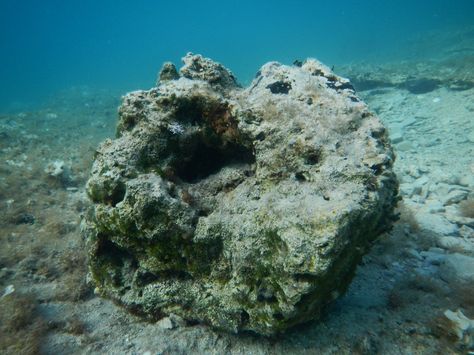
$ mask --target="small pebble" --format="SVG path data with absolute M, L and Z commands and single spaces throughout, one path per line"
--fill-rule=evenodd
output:
M 15 290 L 14 285 L 8 285 L 5 289 L 3 294 L 2 297 L 2 298 L 14 292 Z

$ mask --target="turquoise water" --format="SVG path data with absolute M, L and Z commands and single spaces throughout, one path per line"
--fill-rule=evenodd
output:
M 0 354 L 468 354 L 474 354 L 474 111 L 474 0 L 235 1 L 83 0 L 0 0 Z M 241 84 L 248 85 L 263 64 L 274 60 L 288 64 L 314 56 L 355 85 L 357 99 L 346 82 L 339 87 L 331 76 L 316 78 L 327 85 L 306 88 L 304 110 L 321 116 L 332 113 L 339 119 L 341 107 L 350 125 L 340 131 L 350 130 L 363 101 L 386 127 L 396 158 L 393 169 L 400 181 L 398 215 L 392 230 L 379 236 L 355 272 L 347 293 L 334 300 L 314 322 L 297 326 L 272 339 L 243 333 L 229 334 L 169 315 L 156 323 L 143 322 L 96 293 L 88 272 L 85 238 L 80 226 L 94 206 L 85 189 L 94 161 L 109 143 L 99 148 L 100 143 L 115 136 L 121 94 L 154 86 L 163 61 L 173 61 L 179 69 L 181 58 L 188 52 L 199 53 L 233 70 Z M 179 201 L 192 207 L 200 218 L 209 212 L 196 207 L 207 186 L 229 197 L 251 169 L 237 170 L 254 159 L 247 149 L 235 144 L 234 113 L 243 116 L 242 101 L 237 94 L 220 106 L 196 104 L 196 112 L 188 110 L 188 104 L 176 106 L 176 113 L 160 98 L 155 101 L 171 119 L 168 126 L 173 141 L 183 130 L 179 120 L 192 122 L 192 129 L 202 113 L 220 132 L 222 123 L 230 125 L 216 141 L 224 145 L 213 151 L 214 135 L 189 140 L 198 148 L 177 164 L 177 171 L 130 165 L 136 171 L 159 172 Z M 289 84 L 279 79 L 266 87 L 276 96 L 249 110 L 270 127 L 275 117 L 297 115 L 287 134 L 299 135 L 273 150 L 291 163 L 281 169 L 294 175 L 295 188 L 329 201 L 323 189 L 311 191 L 304 171 L 291 172 L 296 158 L 291 150 L 299 151 L 305 166 L 318 164 L 324 158 L 332 165 L 321 176 L 334 173 L 336 183 L 345 177 L 341 158 L 333 162 L 319 152 L 320 143 L 308 150 L 297 148 L 309 135 L 298 127 L 307 118 L 295 110 L 304 106 L 282 104 L 305 96 L 283 95 Z M 343 139 L 326 147 L 321 135 L 322 150 L 350 153 L 353 148 L 363 163 L 382 159 Z M 274 182 L 257 187 L 254 196 L 269 189 L 268 205 L 282 210 L 298 204 L 295 197 L 278 200 L 272 192 Z M 352 136 L 385 146 L 386 141 L 375 127 L 364 123 Z M 148 131 L 139 125 L 117 150 L 118 158 Z M 108 242 L 99 249 L 110 249 L 110 264 L 128 259 L 128 253 Z M 266 275 L 255 275 L 264 280 L 253 300 L 274 303 L 274 295 L 266 291 Z M 327 95 L 349 95 L 351 106 L 329 107 Z M 233 179 L 217 184 L 191 182 L 197 177 L 215 174 Z M 277 232 L 262 236 L 269 241 L 260 255 L 275 246 L 282 258 L 287 248 L 274 241 Z M 148 139 L 152 148 L 144 157 L 147 163 L 162 158 L 156 141 Z M 367 197 L 377 191 L 378 167 L 374 163 L 374 179 L 367 179 Z M 263 122 L 255 144 L 275 133 Z M 156 274 L 137 272 L 136 282 L 152 283 Z M 118 206 L 115 195 L 125 198 L 121 187 L 102 207 Z M 295 274 L 295 281 L 304 284 L 312 282 L 312 274 Z M 326 116 L 317 125 L 324 131 L 334 125 Z M 471 329 L 461 329 L 452 319 L 470 321 Z M 219 242 L 209 248 L 209 256 L 221 247 Z M 178 271 L 175 277 L 188 280 L 187 272 Z M 259 213 L 249 220 L 263 221 L 265 214 Z M 249 313 L 241 312 L 241 323 L 249 321 Z M 243 223 L 241 236 L 248 232 L 250 223 Z M 149 215 L 150 205 L 144 204 L 142 216 Z M 133 154 L 147 151 L 137 143 Z M 258 123 L 242 121 L 244 130 Z M 217 269 L 216 276 L 225 281 L 224 271 Z M 159 121 L 151 114 L 143 122 Z M 368 140 L 362 128 L 374 133 Z M 222 211 L 238 211 L 239 206 Z M 176 265 L 187 263 L 180 257 Z M 174 258 L 174 251 L 163 260 Z M 329 250 L 323 243 L 321 253 Z M 317 101 L 321 89 L 323 100 Z
M 202 54 L 221 62 L 234 71 L 244 84 L 250 81 L 257 69 L 266 61 L 275 60 L 290 63 L 297 58 L 316 57 L 331 66 L 356 61 L 378 61 L 413 55 L 412 49 L 403 47 L 407 40 L 431 31 L 451 31 L 474 23 L 474 0 L 364 1 L 189 1 L 171 2 L 144 0 L 63 1 L 57 0 L 33 1 L 0 0 L 0 112 L 33 105 L 60 90 L 79 85 L 111 89 L 119 92 L 151 87 L 162 61 L 169 60 L 176 62 L 188 51 Z

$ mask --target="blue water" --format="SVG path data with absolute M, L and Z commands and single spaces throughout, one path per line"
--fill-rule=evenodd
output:
M 84 85 L 122 91 L 151 87 L 162 62 L 168 60 L 176 62 L 188 51 L 200 53 L 223 63 L 237 74 L 241 82 L 247 83 L 264 61 L 275 60 L 290 63 L 297 58 L 316 57 L 329 65 L 364 60 L 386 60 L 401 53 L 400 48 L 407 39 L 431 31 L 450 31 L 460 27 L 474 24 L 474 0 L 469 0 L 331 1 L 210 1 L 92 0 L 71 1 L 59 0 L 0 0 L 0 112 L 37 103 L 58 91 L 73 86 Z

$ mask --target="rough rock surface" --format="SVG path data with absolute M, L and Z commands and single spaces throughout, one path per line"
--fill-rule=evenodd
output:
M 117 139 L 105 141 L 97 151 L 87 191 L 94 205 L 83 221 L 83 231 L 87 239 L 91 277 L 99 292 L 132 310 L 155 320 L 172 313 L 187 320 L 203 322 L 228 331 L 252 331 L 267 335 L 278 333 L 295 324 L 316 318 L 324 306 L 346 290 L 357 264 L 371 242 L 391 225 L 398 186 L 392 167 L 394 158 L 385 129 L 380 122 L 357 97 L 348 81 L 333 74 L 329 69 L 313 59 L 292 67 L 270 62 L 263 66 L 249 88 L 241 89 L 232 74 L 221 65 L 197 55 L 188 54 L 179 73 L 167 62 L 157 88 L 126 94 L 120 107 Z

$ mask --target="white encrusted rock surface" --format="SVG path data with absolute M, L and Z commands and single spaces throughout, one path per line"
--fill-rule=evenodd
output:
M 348 80 L 339 77 L 313 58 L 300 66 L 286 66 L 272 61 L 263 66 L 248 89 L 240 89 L 232 74 L 221 65 L 197 55 L 185 56 L 180 78 L 167 74 L 177 72 L 167 64 L 160 84 L 152 90 L 133 92 L 123 98 L 116 140 L 106 140 L 98 150 L 87 189 L 94 206 L 83 222 L 83 229 L 87 239 L 91 277 L 102 294 L 149 318 L 156 318 L 173 313 L 188 320 L 199 321 L 232 332 L 246 330 L 268 335 L 283 331 L 291 326 L 317 317 L 322 307 L 346 291 L 357 264 L 371 242 L 392 224 L 398 184 L 392 169 L 394 158 L 385 129 L 379 120 L 355 94 Z

